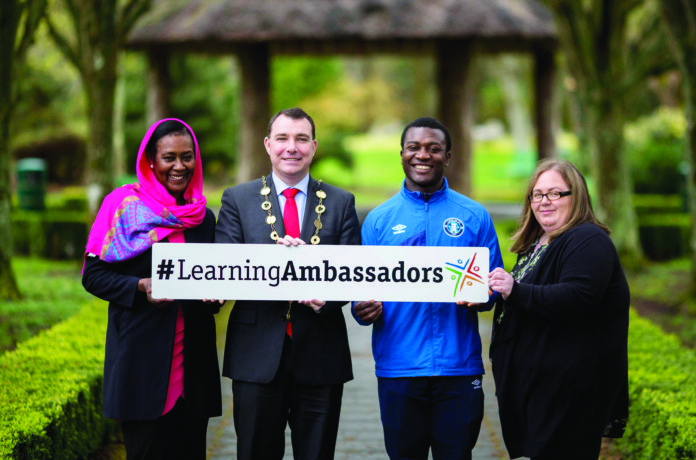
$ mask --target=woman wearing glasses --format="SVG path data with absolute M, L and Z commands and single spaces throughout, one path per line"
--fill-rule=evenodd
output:
M 534 460 L 551 459 L 598 459 L 602 437 L 622 437 L 628 413 L 627 353 L 629 290 L 616 250 L 609 236 L 609 229 L 595 218 L 584 177 L 570 162 L 552 159 L 540 163 L 531 179 L 518 230 L 513 236 L 512 252 L 519 254 L 511 273 L 499 268 L 489 274 L 489 288 L 500 294 L 495 308 L 493 332 L 490 352 L 504 440 L 511 458 L 526 456 Z

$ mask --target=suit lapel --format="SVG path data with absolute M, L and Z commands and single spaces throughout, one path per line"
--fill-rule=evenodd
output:
M 318 181 L 315 180 L 310 176 L 308 185 L 303 222 L 301 232 L 301 236 L 302 240 L 309 244 L 314 232 L 314 221 L 316 217 L 316 213 L 315 209 L 319 202 L 316 192 L 318 189 Z
M 276 221 L 274 225 L 279 237 L 283 237 L 285 235 L 285 231 L 282 212 L 274 182 L 270 174 L 266 179 L 266 184 L 271 188 L 271 192 L 268 198 L 272 205 L 271 210 L 272 215 L 276 217 Z M 263 223 L 266 227 L 269 241 L 273 242 L 270 237 L 272 230 L 270 225 L 266 223 L 265 218 L 269 215 L 265 210 L 264 213 Z M 262 200 L 265 201 L 264 197 L 259 194 Z

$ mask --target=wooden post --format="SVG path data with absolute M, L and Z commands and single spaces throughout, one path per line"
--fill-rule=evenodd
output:
M 147 120 L 149 125 L 163 118 L 167 118 L 172 117 L 169 98 L 170 92 L 169 53 L 166 48 L 159 47 L 149 49 L 147 53 Z
M 539 47 L 534 51 L 535 63 L 534 67 L 535 105 L 534 119 L 536 124 L 538 160 L 556 157 L 556 146 L 554 132 L 554 122 L 553 117 L 554 113 L 555 81 L 555 63 L 553 50 L 543 47 Z
M 241 131 L 239 153 L 237 160 L 237 183 L 245 182 L 260 177 L 270 171 L 270 165 L 263 143 L 270 115 L 270 52 L 267 44 L 251 44 L 242 46 L 237 54 L 239 61 L 242 79 L 241 86 L 241 114 L 240 127 Z
M 436 77 L 438 96 L 437 118 L 449 129 L 452 142 L 452 152 L 449 166 L 445 173 L 451 188 L 465 195 L 471 195 L 471 162 L 472 146 L 471 127 L 473 120 L 473 114 L 470 94 L 471 90 L 471 81 L 469 75 L 473 54 L 473 46 L 471 42 L 466 40 L 443 40 L 437 44 L 436 55 Z

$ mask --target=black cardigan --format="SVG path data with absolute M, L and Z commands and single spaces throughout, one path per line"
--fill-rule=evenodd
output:
M 150 420 L 158 418 L 163 410 L 167 393 L 172 358 L 177 312 L 176 304 L 158 308 L 148 302 L 146 294 L 137 290 L 138 279 L 150 277 L 152 249 L 133 258 L 119 263 L 107 263 L 95 257 L 87 257 L 82 282 L 88 292 L 109 302 L 104 372 L 103 411 L 106 417 L 127 420 Z M 216 345 L 216 333 L 214 315 L 219 309 L 219 304 L 188 300 L 181 301 L 184 315 L 184 388 L 187 409 L 190 415 L 204 417 L 221 416 L 221 397 L 220 376 Z M 210 243 L 214 240 L 215 215 L 208 209 L 202 225 L 183 231 L 186 242 Z
M 607 234 L 595 225 L 587 223 L 570 229 L 552 241 L 533 268 L 513 288 L 506 302 L 499 296 L 490 351 L 504 439 L 511 458 L 547 454 L 558 447 L 572 448 L 574 441 L 598 439 L 609 422 L 628 417 L 628 376 L 627 353 L 629 290 L 615 247 Z M 502 319 L 498 321 L 503 305 L 506 309 Z

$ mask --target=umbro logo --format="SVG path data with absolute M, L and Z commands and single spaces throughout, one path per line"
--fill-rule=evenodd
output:
M 482 384 L 481 380 L 477 379 L 475 379 L 475 380 L 471 382 L 473 389 L 480 389 Z
M 394 230 L 393 234 L 396 234 L 405 233 L 405 230 L 406 226 L 402 224 L 399 224 L 391 228 Z

